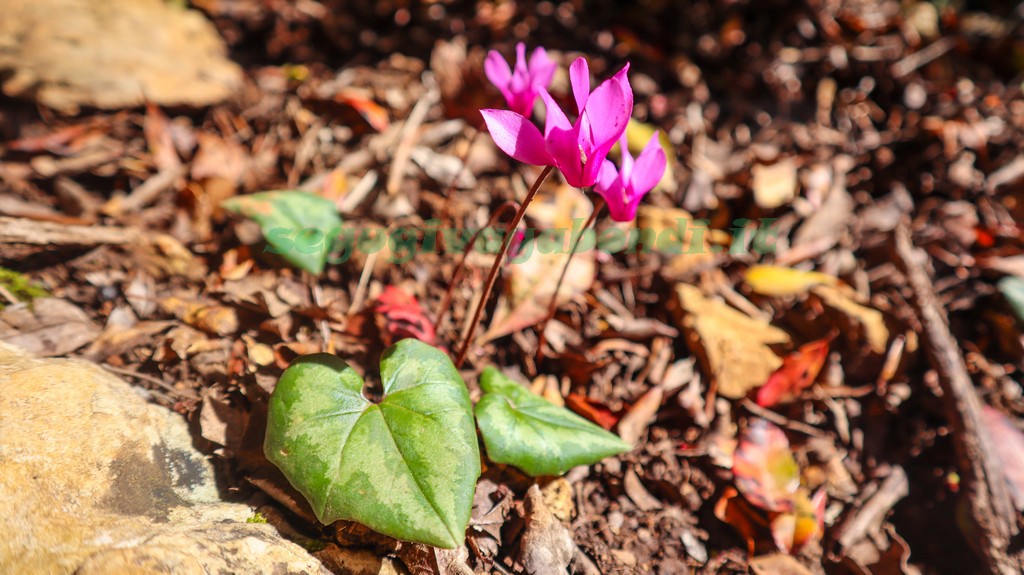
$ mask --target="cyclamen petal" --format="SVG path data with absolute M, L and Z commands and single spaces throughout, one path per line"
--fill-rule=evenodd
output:
M 593 186 L 600 180 L 603 188 L 608 188 L 609 204 L 616 203 L 613 214 L 636 209 L 630 206 L 629 183 L 624 172 L 616 172 L 613 165 L 606 166 L 606 156 L 625 130 L 632 112 L 633 96 L 627 79 L 628 64 L 590 93 L 589 67 L 584 59 L 577 59 L 570 68 L 570 79 L 579 113 L 575 122 L 571 124 L 565 114 L 543 86 L 533 86 L 534 95 L 539 94 L 544 101 L 547 111 L 543 136 L 527 119 L 519 104 L 523 103 L 519 82 L 526 73 L 543 78 L 546 54 L 532 58 L 527 72 L 523 72 L 523 53 L 517 45 L 519 56 L 510 84 L 515 94 L 510 101 L 513 111 L 481 110 L 496 145 L 511 156 L 525 163 L 557 166 L 569 185 L 580 188 Z M 504 70 L 495 63 L 491 75 L 499 77 Z
M 520 114 L 507 110 L 499 110 L 485 109 L 481 111 L 492 138 L 497 146 L 510 156 L 524 163 L 535 165 L 553 165 L 554 161 L 538 128 Z
M 632 91 L 627 82 L 621 79 L 625 77 L 621 71 L 615 76 L 603 82 L 590 94 L 585 107 L 581 114 L 583 125 L 580 132 L 589 133 L 596 147 L 601 147 L 609 141 L 614 142 L 621 136 L 627 125 L 633 108 L 633 102 Z M 629 68 L 627 64 L 623 71 Z
M 556 66 L 542 48 L 537 48 L 527 62 L 525 45 L 519 42 L 516 46 L 516 58 L 514 66 L 510 68 L 508 64 L 500 54 L 493 50 L 489 52 L 484 64 L 485 74 L 488 78 L 501 92 L 511 110 L 525 116 L 531 116 L 538 89 L 545 89 L 552 79 Z
M 530 75 L 534 80 L 534 85 L 541 89 L 545 89 L 549 86 L 558 65 L 549 57 L 546 51 L 543 47 L 536 47 L 529 60 L 528 69 Z
M 630 177 L 633 190 L 643 190 L 641 196 L 655 187 L 661 179 L 667 166 L 667 159 L 659 140 L 658 132 L 655 132 L 632 166 L 632 173 Z
M 590 87 L 589 68 L 585 58 L 577 58 L 570 66 L 569 70 L 570 80 L 577 107 L 577 115 L 582 114 L 590 93 Z
M 512 97 L 509 87 L 512 77 L 512 72 L 508 64 L 505 60 L 498 52 L 491 50 L 484 62 L 484 68 L 485 74 L 489 81 L 498 88 L 507 101 Z
M 627 130 L 629 126 L 620 137 L 618 142 L 620 149 L 621 157 L 619 173 L 624 181 L 629 181 L 633 170 L 634 159 L 629 151 Z
M 595 184 L 595 190 L 602 194 L 606 191 L 621 187 L 618 183 L 619 173 L 615 168 L 614 164 L 609 160 L 605 159 L 601 166 L 597 180 Z
M 656 132 L 635 161 L 629 153 L 625 136 L 620 141 L 622 148 L 622 165 L 615 175 L 610 172 L 616 172 L 613 166 L 607 159 L 603 166 L 595 190 L 605 198 L 612 219 L 619 222 L 630 221 L 635 217 L 641 199 L 654 188 L 660 180 L 667 165 L 667 158 L 661 146 Z
M 545 127 L 544 132 L 545 138 L 548 138 L 553 129 L 566 130 L 571 130 L 573 126 L 564 113 L 558 105 L 546 90 L 541 90 L 540 95 L 545 105 L 546 109 Z

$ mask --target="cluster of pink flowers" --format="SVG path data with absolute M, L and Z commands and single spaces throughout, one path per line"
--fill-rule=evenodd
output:
M 636 159 L 629 154 L 625 133 L 633 110 L 633 93 L 627 77 L 629 64 L 591 91 L 589 67 L 585 59 L 577 58 L 569 68 L 569 77 L 577 107 L 577 119 L 572 123 L 547 91 L 556 67 L 543 48 L 537 48 L 526 63 L 525 46 L 520 42 L 516 47 L 518 57 L 513 70 L 495 50 L 490 52 L 485 63 L 485 73 L 505 97 L 510 110 L 485 109 L 481 111 L 495 144 L 511 157 L 526 164 L 557 167 L 570 185 L 580 188 L 592 187 L 606 199 L 613 221 L 628 221 L 634 219 L 640 200 L 661 180 L 667 162 L 656 132 Z M 547 112 L 543 134 L 529 119 L 538 94 L 543 101 Z M 618 168 L 606 157 L 617 141 L 623 154 Z

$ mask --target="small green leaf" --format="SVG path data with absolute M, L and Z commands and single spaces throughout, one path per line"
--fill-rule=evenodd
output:
M 1024 279 L 1014 276 L 1008 276 L 1001 279 L 998 283 L 998 288 L 1016 315 L 1019 321 L 1024 322 Z
M 485 393 L 476 406 L 476 416 L 489 458 L 493 461 L 512 465 L 532 476 L 561 474 L 576 466 L 593 464 L 606 457 L 631 450 L 631 446 L 620 438 L 570 411 L 546 401 L 510 379 L 493 367 L 488 367 L 481 375 L 480 384 Z
M 380 403 L 375 404 L 362 397 L 363 380 L 342 359 L 326 353 L 300 357 L 285 371 L 270 399 L 265 454 L 282 471 L 294 487 L 306 497 L 319 520 L 326 524 L 340 519 L 356 521 L 389 536 L 451 549 L 463 543 L 476 482 L 480 474 L 480 459 L 470 400 L 464 382 L 446 354 L 416 339 L 405 339 L 385 350 L 380 363 L 384 395 Z
M 319 275 L 323 270 L 326 258 L 330 252 L 339 233 L 342 221 L 333 202 L 309 192 L 297 191 L 270 191 L 235 197 L 223 202 L 222 207 L 251 219 L 259 225 L 265 239 L 269 245 L 267 251 L 279 255 L 298 268 Z

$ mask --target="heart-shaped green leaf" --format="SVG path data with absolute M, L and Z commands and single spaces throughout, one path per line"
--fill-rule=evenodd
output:
M 606 457 L 630 450 L 631 446 L 617 436 L 586 420 L 565 408 L 559 407 L 536 395 L 510 379 L 493 367 L 488 367 L 481 375 L 480 384 L 485 393 L 476 406 L 476 416 L 489 458 L 493 461 L 512 465 L 533 476 L 562 474 L 575 466 L 593 464 Z
M 362 397 L 363 380 L 342 360 L 326 353 L 300 357 L 285 371 L 270 399 L 265 454 L 283 472 L 293 486 L 307 498 L 319 520 L 327 524 L 340 519 L 356 521 L 389 536 L 451 549 L 463 543 L 476 482 L 480 474 L 480 458 L 469 397 L 464 382 L 446 354 L 420 341 L 406 338 L 387 349 L 380 359 L 384 396 L 380 403 L 375 404 Z
M 226 209 L 240 214 L 256 222 L 269 246 L 267 251 L 277 254 L 300 269 L 319 275 L 338 235 L 342 221 L 333 202 L 310 192 L 296 191 L 270 191 L 235 197 L 223 202 L 222 206 Z

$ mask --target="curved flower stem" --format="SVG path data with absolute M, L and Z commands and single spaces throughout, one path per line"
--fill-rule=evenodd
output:
M 497 273 L 500 268 L 511 241 L 513 232 L 518 226 L 525 214 L 527 208 L 537 193 L 542 184 L 553 170 L 554 166 L 546 166 L 533 185 L 514 216 L 506 228 L 501 247 L 493 263 L 484 286 L 479 302 L 475 310 L 465 338 L 457 354 L 454 364 L 456 368 L 461 367 L 470 346 L 482 313 L 497 277 Z
M 473 249 L 477 240 L 484 229 L 488 229 L 506 212 L 517 207 L 516 203 L 512 201 L 506 201 L 497 208 L 489 219 L 485 227 L 477 230 L 466 245 L 453 273 L 448 287 L 434 322 L 435 328 L 439 330 L 450 305 L 454 288 L 458 283 L 461 278 L 461 274 L 464 269 L 466 260 L 469 254 Z
M 557 309 L 558 296 L 560 288 L 567 274 L 572 259 L 578 248 L 580 240 L 585 232 L 596 222 L 596 218 L 599 212 L 606 206 L 606 202 L 603 197 L 599 196 L 594 203 L 594 208 L 588 219 L 581 230 L 580 235 L 576 237 L 570 250 L 568 259 L 562 269 L 550 301 L 547 313 L 542 321 L 539 325 L 538 337 L 537 360 L 543 359 L 543 347 L 545 343 L 545 332 L 547 324 L 553 317 Z

